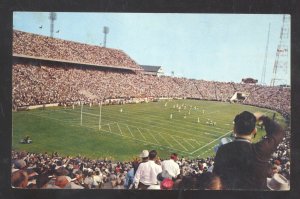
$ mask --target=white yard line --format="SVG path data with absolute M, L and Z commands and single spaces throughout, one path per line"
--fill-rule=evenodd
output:
M 232 132 L 233 131 L 229 131 L 229 132 L 219 137 L 207 144 L 192 152 L 189 154 L 193 154 L 198 151 L 209 145 L 214 142 L 218 140 L 228 134 Z
M 165 138 L 160 134 L 162 133 L 158 133 L 158 135 L 164 139 L 172 148 L 174 146 Z
M 176 142 L 183 148 L 187 151 L 190 151 L 188 149 L 179 142 L 172 136 L 171 136 L 174 141 Z
M 108 124 L 110 132 L 111 133 L 112 133 L 111 129 L 110 124 Z
M 129 131 L 133 138 L 134 137 L 135 137 L 130 129 L 128 125 L 127 126 L 127 127 Z
M 196 148 L 190 143 L 188 143 L 190 142 L 186 139 L 182 139 L 193 148 Z
M 117 124 L 117 125 L 120 131 L 122 136 L 123 136 L 123 133 L 118 123 Z
M 137 128 L 139 132 L 140 133 L 144 140 L 146 140 L 146 139 L 142 133 L 139 128 Z
M 153 135 L 150 131 L 151 130 L 148 130 L 149 134 L 150 135 L 151 135 L 156 142 L 159 143 L 158 141 Z

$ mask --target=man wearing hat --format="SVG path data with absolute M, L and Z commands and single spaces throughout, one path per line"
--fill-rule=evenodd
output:
M 284 137 L 284 132 L 282 128 L 279 124 L 267 117 L 262 115 L 261 113 L 257 113 L 253 114 L 247 111 L 244 111 L 236 116 L 234 120 L 234 133 L 237 135 L 234 141 L 221 146 L 218 150 L 216 154 L 213 172 L 221 178 L 222 184 L 224 189 L 254 189 L 267 190 L 267 182 L 266 180 L 268 176 L 269 165 L 268 161 L 270 160 L 272 154 Z M 256 134 L 256 122 L 261 122 L 265 127 L 266 137 L 257 143 L 252 143 L 253 136 Z
M 158 184 L 157 177 L 157 176 L 162 170 L 161 166 L 156 164 L 155 161 L 157 153 L 155 150 L 153 150 L 149 152 L 149 160 L 146 162 L 144 162 L 140 163 L 135 175 L 133 184 L 136 189 L 142 189 L 144 190 L 148 188 L 149 186 Z

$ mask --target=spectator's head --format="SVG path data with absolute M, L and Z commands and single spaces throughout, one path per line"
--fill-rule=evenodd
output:
M 77 170 L 75 173 L 75 178 L 78 180 L 82 179 L 83 175 L 83 174 L 81 170 Z
M 18 170 L 18 171 L 13 172 L 11 178 L 11 182 L 13 187 L 18 188 L 26 188 L 28 183 L 28 176 L 27 172 L 22 170 Z
M 220 177 L 210 172 L 206 172 L 198 176 L 197 183 L 197 185 L 198 189 L 205 190 L 220 190 L 222 189 L 222 185 L 221 182 Z
M 247 111 L 244 111 L 236 116 L 234 120 L 234 130 L 237 135 L 251 135 L 252 133 L 255 134 L 256 132 L 255 126 L 256 124 L 256 117 L 251 113 Z
M 67 176 L 58 176 L 55 181 L 55 185 L 61 188 L 64 188 L 70 181 Z
M 143 150 L 141 154 L 140 155 L 140 159 L 141 157 L 143 162 L 148 160 L 149 156 L 149 151 L 147 150 Z
M 55 170 L 54 174 L 57 176 L 60 176 L 69 175 L 69 171 L 65 168 L 61 166 L 60 168 L 59 166 L 59 168 Z
M 155 159 L 157 154 L 156 150 L 151 150 L 149 153 L 149 158 L 150 160 L 154 160 Z
M 179 156 L 175 153 L 172 153 L 170 157 L 172 159 L 175 161 L 177 161 L 178 157 Z
M 45 174 L 41 174 L 37 177 L 36 182 L 37 188 L 41 188 L 45 186 L 50 180 L 49 176 L 48 178 L 48 173 L 43 173 Z
M 17 169 L 22 169 L 26 168 L 26 162 L 24 160 L 20 159 L 16 160 L 14 162 L 14 167 Z

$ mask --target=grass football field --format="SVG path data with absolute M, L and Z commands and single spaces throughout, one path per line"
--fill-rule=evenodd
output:
M 182 156 L 189 158 L 203 157 L 204 158 L 215 154 L 214 147 L 219 143 L 221 138 L 229 136 L 232 132 L 233 124 L 233 120 L 236 114 L 246 110 L 252 112 L 261 111 L 272 118 L 274 111 L 250 106 L 220 102 L 192 100 L 162 100 L 158 102 L 118 105 L 98 106 L 83 106 L 81 112 L 81 106 L 69 107 L 56 107 L 16 112 L 13 112 L 13 132 L 12 149 L 38 153 L 49 152 L 47 153 L 57 152 L 62 155 L 69 156 L 75 156 L 79 155 L 95 159 L 107 158 L 116 161 L 127 161 L 137 157 L 144 148 L 150 150 L 157 149 L 159 157 L 167 158 L 171 152 L 175 152 Z M 19 141 L 27 135 L 33 140 L 32 144 L 20 144 Z M 280 114 L 276 114 L 276 120 L 284 125 L 284 119 Z M 256 137 L 256 141 L 260 139 L 264 132 L 259 129 Z M 216 124 L 214 125 L 207 124 L 211 122 Z

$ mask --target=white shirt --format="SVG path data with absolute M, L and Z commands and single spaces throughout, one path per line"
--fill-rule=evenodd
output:
M 161 166 L 156 164 L 153 160 L 149 160 L 148 162 L 141 163 L 138 168 L 135 175 L 134 180 L 134 184 L 137 189 L 139 182 L 140 182 L 146 185 L 151 185 L 158 184 L 157 177 L 157 176 L 162 170 Z
M 168 159 L 170 160 L 164 160 L 161 165 L 162 165 L 162 170 L 167 170 L 170 175 L 174 178 L 175 178 L 180 174 L 180 170 L 179 165 L 172 159 Z

